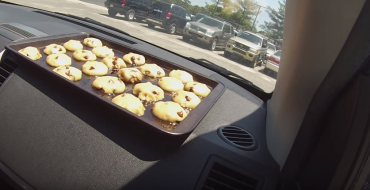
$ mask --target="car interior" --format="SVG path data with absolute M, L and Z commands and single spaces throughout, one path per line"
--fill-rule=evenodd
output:
M 287 0 L 284 27 L 284 35 L 276 87 L 272 93 L 263 92 L 211 67 L 134 37 L 129 34 L 99 22 L 66 14 L 52 12 L 2 1 L 0 3 L 0 49 L 2 53 L 0 64 L 0 189 L 115 189 L 238 190 L 357 190 L 368 188 L 370 165 L 369 159 L 370 153 L 370 1 L 360 0 L 349 1 Z M 97 95 L 93 94 L 84 87 L 79 88 L 61 77 L 56 80 L 54 75 L 40 67 L 33 66 L 32 61 L 16 52 L 27 44 L 39 43 L 40 47 L 46 45 L 37 41 L 58 39 L 60 43 L 69 36 L 81 37 L 88 35 L 98 37 L 111 46 L 145 54 L 151 60 L 166 63 L 175 63 L 176 68 L 187 70 L 205 82 L 210 81 L 215 87 L 198 107 L 209 105 L 203 109 L 194 109 L 178 127 L 188 127 L 189 131 L 175 130 L 171 132 L 153 127 L 153 123 L 144 122 L 135 115 L 128 112 L 121 113 L 120 109 Z

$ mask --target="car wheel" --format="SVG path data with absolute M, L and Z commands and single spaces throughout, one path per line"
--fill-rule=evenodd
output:
M 108 11 L 109 16 L 113 17 L 117 15 L 117 11 L 111 8 L 109 8 Z
M 230 52 L 226 51 L 224 51 L 224 57 L 229 58 L 230 58 L 231 54 Z
M 126 20 L 130 21 L 134 20 L 135 16 L 135 11 L 131 10 L 130 10 L 126 12 L 125 17 Z
M 168 26 L 167 30 L 169 34 L 175 34 L 177 29 L 177 27 L 176 23 L 172 23 Z
M 251 67 L 253 68 L 257 67 L 260 59 L 258 55 L 252 62 L 251 60 Z
M 189 42 L 190 40 L 190 38 L 186 36 L 183 36 L 182 40 L 183 38 L 183 41 Z
M 148 23 L 148 27 L 151 28 L 155 28 L 155 25 L 154 25 L 150 23 Z
M 209 48 L 209 50 L 214 51 L 216 48 L 218 39 L 216 38 L 210 43 Z

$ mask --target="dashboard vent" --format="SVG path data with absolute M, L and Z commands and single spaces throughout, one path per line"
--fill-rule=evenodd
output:
M 221 138 L 226 142 L 231 145 L 239 149 L 246 150 L 255 150 L 257 147 L 257 143 L 255 139 L 250 133 L 243 129 L 239 127 L 233 126 L 227 126 L 219 128 L 218 133 Z
M 209 171 L 207 178 L 206 177 L 203 187 L 200 189 L 205 190 L 255 190 L 257 186 L 258 182 L 259 181 L 255 179 L 224 166 L 216 162 Z
M 35 37 L 37 36 L 27 31 L 15 26 L 11 24 L 3 23 L 5 24 L 0 24 L 0 27 L 7 30 L 24 37 L 27 38 Z
M 0 65 L 0 88 L 2 85 L 6 80 L 15 70 L 15 69 L 19 66 L 12 62 L 2 62 Z

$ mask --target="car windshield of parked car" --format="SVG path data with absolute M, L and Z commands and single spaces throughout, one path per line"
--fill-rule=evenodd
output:
M 228 74 L 223 76 L 230 79 L 241 78 L 245 81 L 244 87 L 251 84 L 263 92 L 270 93 L 274 91 L 278 72 L 269 72 L 265 66 L 274 47 L 268 44 L 276 45 L 276 50 L 281 50 L 283 35 L 285 8 L 285 0 L 268 1 L 258 0 L 56 0 L 1 0 L 45 11 L 65 14 L 80 18 L 86 21 L 96 21 L 110 27 L 115 28 L 137 39 L 152 44 L 165 50 L 195 61 L 203 60 L 197 63 L 205 67 L 210 66 L 202 63 L 211 63 L 217 66 L 209 69 L 219 73 L 227 70 Z M 80 27 L 70 28 L 71 34 L 80 31 Z M 34 24 L 43 25 L 43 19 Z M 161 55 L 154 55 L 166 59 L 172 59 L 172 57 L 161 57 Z M 22 24 L 27 25 L 27 17 Z M 34 12 L 35 17 L 42 13 Z M 50 31 L 55 27 L 51 24 Z M 230 78 L 230 72 L 235 74 Z M 199 69 L 190 67 L 189 69 Z M 259 45 L 254 45 L 249 42 Z
M 275 46 L 269 43 L 268 43 L 267 47 L 269 50 L 276 51 L 276 50 Z
M 214 27 L 216 27 L 220 30 L 222 30 L 223 26 L 223 23 L 217 20 L 213 19 L 209 17 L 204 17 L 200 19 L 199 18 L 198 22 Z
M 237 36 L 253 43 L 261 46 L 262 44 L 262 40 L 263 40 L 262 38 L 258 36 L 247 32 L 244 32 L 239 35 Z
M 281 57 L 281 51 L 279 50 L 273 54 L 276 56 Z

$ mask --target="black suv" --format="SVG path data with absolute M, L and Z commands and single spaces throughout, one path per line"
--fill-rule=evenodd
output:
M 155 2 L 151 7 L 148 12 L 148 15 L 146 21 L 148 23 L 148 27 L 153 28 L 156 26 L 159 26 L 166 29 L 168 33 L 173 34 L 177 33 L 178 32 L 182 33 L 184 27 L 188 21 L 191 21 L 191 15 L 182 7 L 174 4 L 170 4 L 162 2 Z
M 105 5 L 108 9 L 108 13 L 110 16 L 114 16 L 118 13 L 122 15 L 125 15 L 125 19 L 131 21 L 135 18 L 138 20 L 145 20 L 146 16 L 147 16 L 147 12 L 149 8 L 152 4 L 152 0 L 105 0 Z

